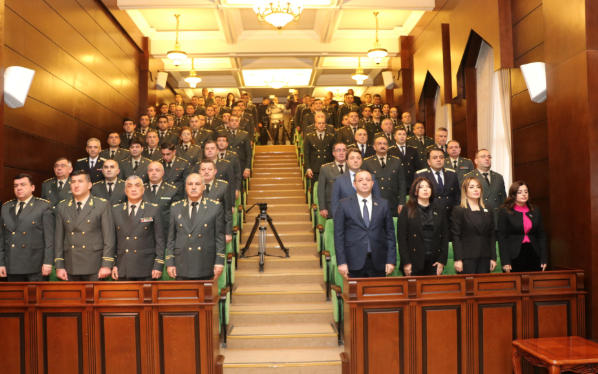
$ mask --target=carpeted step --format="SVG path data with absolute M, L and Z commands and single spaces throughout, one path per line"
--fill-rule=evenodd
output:
M 282 348 L 332 348 L 338 346 L 338 337 L 336 327 L 331 323 L 299 323 L 295 324 L 250 324 L 246 325 L 232 324 L 227 335 L 227 348 L 234 349 L 259 349 Z
M 317 244 L 313 240 L 306 242 L 299 242 L 287 244 L 283 240 L 283 244 L 289 249 L 290 256 L 298 255 L 317 254 Z M 267 253 L 277 255 L 281 255 L 284 253 L 280 248 L 280 246 L 276 243 L 267 243 L 266 250 Z M 258 253 L 258 239 L 254 239 L 248 250 L 245 255 L 249 256 L 254 255 Z M 241 248 L 244 248 L 244 245 L 241 245 Z
M 303 213 L 308 215 L 310 207 L 306 202 L 295 204 L 273 203 L 268 202 L 267 209 L 267 214 L 282 213 Z M 254 214 L 258 214 L 259 211 L 257 206 L 247 215 Z
M 235 273 L 235 284 L 244 285 L 258 285 L 281 284 L 306 284 L 310 283 L 323 284 L 323 270 L 319 268 L 279 268 L 271 269 L 265 268 L 261 274 L 258 267 L 251 269 L 238 269 Z
M 321 302 L 317 303 L 287 303 L 283 304 L 279 303 L 251 304 L 235 304 L 231 305 L 230 314 L 230 324 L 242 324 L 277 323 L 334 323 L 333 309 L 331 302 Z
M 284 152 L 289 153 L 293 153 L 294 155 L 295 150 L 295 146 L 291 145 L 261 145 L 253 147 L 255 148 L 256 155 L 258 153 L 265 153 L 269 154 L 284 153 Z
M 268 164 L 265 164 L 261 165 L 254 165 L 252 169 L 254 173 L 259 173 L 264 172 L 275 173 L 298 172 L 300 172 L 300 168 L 296 165 L 292 166 L 285 165 L 281 166 L 276 166 Z
M 267 178 L 276 177 L 280 178 L 293 177 L 301 177 L 301 173 L 300 170 L 289 170 L 273 172 L 266 170 L 268 169 L 263 169 L 261 170 L 252 172 L 252 177 L 257 178 Z
M 344 352 L 344 347 L 337 347 L 333 348 L 282 349 L 264 349 L 260 350 L 252 349 L 222 349 L 221 354 L 225 356 L 224 365 L 224 374 L 341 374 L 342 371 L 340 357 L 340 353 Z
M 256 203 L 279 204 L 302 204 L 302 203 L 307 205 L 307 200 L 305 195 L 301 196 L 293 197 L 280 197 L 276 196 L 260 197 L 255 197 L 247 196 L 247 204 L 251 205 Z
M 301 189 L 285 190 L 281 190 L 274 192 L 270 190 L 261 190 L 256 187 L 252 187 L 248 197 L 251 199 L 268 197 L 266 198 L 277 197 L 275 198 L 291 197 L 299 197 L 305 199 L 305 190 Z
M 307 242 L 314 239 L 313 232 L 305 231 L 296 231 L 287 233 L 283 232 L 279 232 L 279 236 L 283 244 L 287 247 L 291 246 L 291 243 L 298 242 Z M 242 246 L 244 246 L 251 233 L 252 225 L 248 229 L 244 229 L 241 239 Z M 266 243 L 278 243 L 276 238 L 272 232 L 269 228 L 266 235 Z M 252 242 L 253 243 L 258 241 L 259 237 L 258 233 L 256 233 Z
M 270 212 L 270 205 L 268 205 L 268 214 L 277 228 L 278 223 L 287 222 L 310 222 L 310 230 L 311 228 L 311 223 L 309 214 L 306 212 L 297 213 L 281 212 Z M 257 207 L 253 209 L 253 210 L 246 214 L 246 218 L 245 229 L 247 229 L 247 225 L 250 225 L 249 230 L 255 222 L 256 216 L 260 213 Z
M 250 190 L 254 188 L 253 185 L 268 184 L 281 184 L 294 183 L 303 185 L 303 180 L 300 175 L 293 177 L 279 177 L 275 176 L 261 177 L 253 177 L 250 181 Z
M 285 269 L 301 268 L 305 269 L 312 268 L 320 268 L 320 259 L 314 252 L 313 254 L 303 255 L 293 255 L 289 257 L 280 257 L 266 256 L 264 267 L 266 269 L 278 269 L 287 268 Z M 246 270 L 259 269 L 259 257 L 251 257 L 247 258 L 239 258 L 238 263 L 238 270 Z M 269 252 L 269 254 L 276 256 L 283 255 L 283 253 Z
M 235 284 L 233 288 L 233 305 L 239 304 L 256 303 L 290 303 L 313 302 L 326 302 L 326 290 L 320 282 L 311 284 L 279 284 L 257 285 L 247 285 Z
M 283 167 L 287 167 L 291 168 L 294 167 L 299 167 L 299 162 L 295 159 L 288 159 L 272 160 L 268 160 L 260 159 L 254 161 L 253 166 L 254 168 L 261 167 L 274 167 L 278 168 Z
M 303 183 L 283 183 L 277 184 L 271 183 L 257 184 L 253 182 L 251 184 L 250 194 L 256 191 L 268 191 L 272 194 L 276 194 L 278 191 L 293 190 L 303 190 Z

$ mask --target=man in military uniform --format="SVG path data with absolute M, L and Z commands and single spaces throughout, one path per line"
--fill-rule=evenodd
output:
M 139 124 L 139 128 L 137 130 L 138 135 L 145 139 L 149 131 L 152 130 L 151 124 L 148 116 L 147 115 L 144 115 L 140 116 Z
M 133 119 L 129 118 L 125 118 L 123 121 L 123 133 L 119 135 L 121 140 L 120 145 L 120 147 L 127 149 L 129 148 L 130 142 L 133 137 L 138 136 L 138 135 L 135 130 L 136 126 Z
M 387 118 L 382 120 L 382 126 L 381 124 L 382 131 L 378 133 L 376 133 L 374 137 L 377 138 L 381 136 L 386 138 L 387 139 L 387 143 L 389 147 L 394 146 L 396 143 L 394 138 L 393 131 L 394 127 L 391 119 Z
M 253 135 L 255 131 L 248 131 L 249 127 L 254 128 L 255 128 L 255 117 L 253 117 L 252 111 L 247 109 L 245 102 L 241 100 L 237 102 L 237 107 L 239 108 L 239 112 L 237 115 L 240 119 L 240 124 L 241 122 L 245 122 L 248 124 L 246 129 L 244 130 L 248 132 L 253 136 Z M 233 107 L 232 115 L 235 115 L 234 109 Z M 241 121 L 244 120 L 246 121 Z
M 192 130 L 192 139 L 196 142 L 194 143 L 203 149 L 206 141 L 212 140 L 213 132 L 205 128 L 204 124 L 205 124 L 205 116 L 192 116 L 190 119 L 190 126 Z
M 497 223 L 498 210 L 507 197 L 503 175 L 490 170 L 492 158 L 489 151 L 485 149 L 481 149 L 476 154 L 475 162 L 477 169 L 465 175 L 464 179 L 471 177 L 475 177 L 479 182 L 482 187 L 483 196 L 483 201 L 486 208 L 493 211 L 494 215 L 495 223 Z
M 358 112 L 358 115 L 360 118 L 358 123 L 359 127 L 365 127 L 365 125 L 372 122 L 373 121 L 372 114 L 372 106 L 365 106 L 361 111 L 361 113 L 360 117 Z
M 331 134 L 336 138 L 336 132 L 337 132 L 333 126 L 327 123 L 326 127 L 325 132 Z M 311 133 L 316 132 L 315 123 L 308 125 L 305 129 L 305 133 L 307 134 Z M 321 112 L 316 112 L 314 118 L 320 117 L 325 118 L 325 113 Z
M 414 125 L 413 127 L 411 120 L 412 122 L 411 114 L 408 112 L 403 112 L 401 118 L 401 122 L 405 128 L 406 129 L 408 138 L 414 136 L 415 136 L 414 129 Z
M 402 162 L 398 157 L 388 155 L 388 145 L 386 137 L 380 136 L 374 140 L 375 155 L 367 158 L 363 161 L 362 170 L 368 171 L 374 176 L 381 191 L 381 197 L 388 201 L 393 217 L 397 217 L 406 201 L 407 192 L 406 189 L 406 182 Z
M 174 143 L 178 143 L 178 137 L 175 133 L 171 132 L 168 128 L 168 117 L 164 116 L 160 116 L 158 119 L 158 132 L 159 142 L 160 146 L 163 142 L 169 141 Z
M 189 198 L 174 204 L 171 208 L 171 217 L 166 255 L 166 265 L 169 276 L 179 280 L 205 280 L 216 279 L 222 273 L 226 257 L 225 252 L 226 244 L 224 222 L 224 207 L 219 202 L 202 196 L 205 188 L 204 178 L 200 174 L 193 173 L 186 178 L 186 191 Z
M 446 128 L 440 127 L 436 129 L 435 140 L 435 144 L 431 145 L 426 148 L 425 152 L 430 149 L 433 148 L 437 148 L 442 150 L 443 151 L 445 160 L 448 159 L 449 155 L 447 151 L 447 146 L 448 132 Z
M 394 136 L 396 143 L 396 145 L 389 147 L 388 154 L 400 158 L 403 164 L 403 170 L 405 175 L 406 191 L 409 192 L 416 172 L 421 169 L 417 149 L 407 145 L 406 142 L 407 137 L 406 130 L 400 126 L 394 129 Z
M 353 102 L 359 107 L 362 103 L 360 97 L 355 96 L 354 91 L 353 89 L 348 89 L 347 92 L 349 95 L 353 96 Z
M 339 109 L 337 119 L 338 117 L 338 122 L 336 125 L 337 129 L 341 127 L 341 122 L 343 117 L 353 111 L 359 112 L 359 106 L 355 104 L 354 103 L 354 96 L 348 93 L 344 95 L 344 103 Z
M 175 107 L 178 106 L 183 106 L 186 104 L 183 102 L 182 95 L 180 94 L 175 94 L 175 104 L 174 102 Z M 171 105 L 173 105 L 172 103 Z
M 343 121 L 344 126 L 337 131 L 336 138 L 336 142 L 342 142 L 346 145 L 355 143 L 355 135 L 358 129 L 361 128 L 359 120 L 359 116 L 357 112 L 353 111 L 344 116 L 347 118 L 345 125 L 343 118 Z
M 321 166 L 333 160 L 333 156 L 332 152 L 335 141 L 335 136 L 325 132 L 326 126 L 325 118 L 319 115 L 316 121 L 316 132 L 305 135 L 303 146 L 304 159 L 306 172 L 306 176 L 312 180 L 312 187 L 318 179 Z
M 427 163 L 426 153 L 425 151 L 427 147 L 434 144 L 434 140 L 424 135 L 425 133 L 425 126 L 421 123 L 416 123 L 414 127 L 414 136 L 408 138 L 406 144 L 417 149 L 419 155 L 420 161 L 420 165 L 426 165 Z
M 216 128 L 220 126 L 223 122 L 221 120 L 215 117 L 215 114 L 214 107 L 209 107 L 207 108 L 206 109 L 206 113 L 204 118 L 205 120 L 205 125 L 201 127 L 203 128 L 211 131 Z
M 213 161 L 205 160 L 200 163 L 199 172 L 204 177 L 205 187 L 203 195 L 205 197 L 220 202 L 224 207 L 224 217 L 226 240 L 227 243 L 232 240 L 233 216 L 233 212 L 235 205 L 230 190 L 231 186 L 226 181 L 215 179 L 217 171 Z
M 131 155 L 120 163 L 119 162 L 120 170 L 120 178 L 125 180 L 132 175 L 136 175 L 140 177 L 146 182 L 149 180 L 147 170 L 148 166 L 151 161 L 148 159 L 141 156 L 144 148 L 144 141 L 138 137 L 131 139 L 130 150 Z
M 162 163 L 155 161 L 148 166 L 149 182 L 144 185 L 145 189 L 143 197 L 144 201 L 158 205 L 161 216 L 161 220 L 163 228 L 165 238 L 168 232 L 168 227 L 170 219 L 170 208 L 172 204 L 183 199 L 183 194 L 179 195 L 176 187 L 168 183 L 163 181 L 164 169 Z
M 302 131 L 306 134 L 310 132 L 307 131 L 307 127 L 315 124 L 315 116 L 320 113 L 325 115 L 325 119 L 326 123 L 334 128 L 331 121 L 331 117 L 329 113 L 323 111 L 323 103 L 321 99 L 316 99 L 313 104 L 312 110 L 308 112 L 303 116 L 302 123 Z
M 95 138 L 90 138 L 87 142 L 86 150 L 89 156 L 78 160 L 77 161 L 74 168 L 74 171 L 83 170 L 87 174 L 88 174 L 93 184 L 94 183 L 104 179 L 102 172 L 103 163 L 105 160 L 105 158 L 98 156 L 101 151 L 101 144 L 99 140 Z
M 174 144 L 170 142 L 164 142 L 161 147 L 162 158 L 160 161 L 164 167 L 164 173 L 163 180 L 175 186 L 178 190 L 178 194 L 182 196 L 184 189 L 184 176 L 188 168 L 190 167 L 189 162 L 181 157 L 177 157 L 176 152 L 176 148 Z
M 183 106 L 177 106 L 175 109 L 175 117 L 173 118 L 175 127 L 180 128 L 186 126 L 188 126 L 188 120 L 186 116 L 185 115 L 185 110 Z
M 397 107 L 395 106 L 394 106 L 390 108 L 390 119 L 392 120 L 393 126 L 394 127 L 402 126 L 402 123 L 400 119 L 399 118 L 399 112 Z
M 90 191 L 92 184 L 88 174 L 81 170 L 73 173 L 71 180 L 72 199 L 64 200 L 55 207 L 56 221 L 55 240 L 54 244 L 56 275 L 59 279 L 71 281 L 97 281 L 111 275 L 111 269 L 114 264 L 115 246 L 115 228 L 109 203 L 103 199 L 91 196 Z
M 193 109 L 194 109 L 193 114 L 200 115 L 205 115 L 206 111 L 206 105 L 205 98 L 199 98 L 195 95 L 192 99 L 192 103 Z
M 219 134 L 227 134 L 229 129 L 229 120 L 232 114 L 228 112 L 224 112 L 226 113 L 223 113 L 220 119 L 221 121 L 219 126 L 213 129 L 213 133 L 214 133 L 213 137 L 215 137 Z
M 332 99 L 328 97 L 326 97 L 323 102 L 323 106 L 322 110 L 330 115 L 330 124 L 332 124 L 334 128 L 335 127 L 337 123 L 337 117 L 336 119 L 337 112 L 337 108 L 331 105 Z
M 368 144 L 373 145 L 375 134 L 382 132 L 382 127 L 381 109 L 374 106 L 372 117 L 373 115 L 372 121 L 364 124 L 364 128 L 368 134 Z
M 455 170 L 458 177 L 459 185 L 461 185 L 464 179 L 465 175 L 475 170 L 472 161 L 466 158 L 460 156 L 461 149 L 459 142 L 455 140 L 450 140 L 447 145 L 449 157 L 445 158 L 445 168 L 449 168 Z
M 363 108 L 372 106 L 372 97 L 370 93 L 364 95 L 362 102 L 359 106 L 362 111 L 363 109 Z
M 237 116 L 239 119 L 239 129 L 247 132 L 249 136 L 249 139 L 254 139 L 255 129 L 253 125 L 253 122 L 251 122 L 247 119 L 241 116 L 242 112 L 241 106 L 235 106 L 232 110 L 232 116 Z M 229 118 L 229 128 L 230 126 L 230 116 Z
M 14 177 L 14 190 L 16 198 L 6 203 L 2 206 L 0 217 L 1 221 L 0 232 L 0 277 L 8 277 L 8 282 L 35 282 L 46 281 L 51 272 L 54 259 L 54 242 L 55 220 L 52 204 L 47 200 L 32 196 L 35 189 L 31 175 L 27 174 L 20 174 Z
M 127 199 L 124 203 L 113 205 L 112 214 L 116 228 L 117 256 L 115 265 L 112 269 L 112 278 L 116 280 L 131 281 L 147 281 L 160 278 L 164 267 L 165 241 L 160 211 L 158 205 L 142 201 L 145 189 L 141 178 L 131 175 L 125 182 L 125 188 Z
M 235 199 L 237 199 L 239 194 L 243 187 L 243 179 L 242 170 L 239 158 L 237 154 L 229 149 L 228 137 L 223 134 L 219 134 L 216 140 L 217 152 L 217 158 L 229 160 L 232 165 L 235 177 L 235 182 L 230 188 L 236 190 Z
M 158 117 L 162 115 L 167 115 L 169 112 L 169 104 L 164 103 L 160 105 L 159 110 L 160 108 L 160 114 L 159 112 Z M 156 119 L 156 125 L 157 123 L 157 117 Z
M 355 143 L 347 145 L 347 149 L 354 147 L 358 149 L 362 155 L 363 160 L 368 157 L 373 156 L 375 153 L 374 147 L 368 144 L 368 135 L 366 129 L 361 128 L 356 131 L 355 136 Z
M 347 148 L 345 144 L 341 142 L 336 142 L 333 147 L 333 151 L 334 161 L 323 165 L 320 170 L 317 193 L 320 206 L 319 214 L 325 218 L 330 219 L 332 218 L 332 208 L 331 203 L 333 186 L 336 177 L 347 172 L 346 157 Z
M 251 114 L 254 121 L 253 125 L 255 125 L 257 120 L 258 120 L 257 107 L 250 101 L 251 97 L 250 93 L 244 92 L 246 93 L 243 93 L 241 98 L 245 105 L 245 112 Z
M 212 141 L 207 141 L 204 149 L 205 159 L 215 162 L 217 172 L 216 175 L 216 179 L 227 181 L 230 186 L 237 186 L 237 188 L 241 188 L 241 184 L 237 182 L 233 163 L 227 159 L 218 157 L 218 150 L 216 142 Z M 200 164 L 197 164 L 188 169 L 187 176 L 194 173 L 199 173 Z M 231 197 L 233 200 L 237 198 L 240 190 L 235 190 L 231 189 Z
M 94 183 L 91 190 L 93 196 L 102 198 L 108 201 L 110 205 L 119 204 L 126 201 L 125 186 L 125 182 L 117 178 L 120 172 L 119 166 L 117 162 L 113 160 L 106 160 L 103 165 L 103 172 L 105 179 Z
M 147 147 L 145 147 L 142 153 L 142 156 L 152 161 L 157 161 L 161 159 L 161 154 L 160 150 L 158 133 L 156 130 L 152 130 L 147 133 L 146 140 Z
M 196 109 L 196 108 L 193 104 L 189 103 L 191 104 L 187 104 L 185 108 L 185 114 L 184 116 L 188 119 L 191 117 L 189 116 L 195 115 Z M 205 108 L 203 111 L 204 113 L 200 113 L 202 114 L 206 113 L 205 112 Z M 182 127 L 184 126 L 179 126 Z
M 112 159 L 118 162 L 120 162 L 126 158 L 130 156 L 129 150 L 122 147 L 120 147 L 121 141 L 120 135 L 115 132 L 108 134 L 108 141 L 109 148 L 105 149 L 100 152 L 99 156 L 105 160 Z
M 302 113 L 305 110 L 309 110 L 309 101 L 310 95 L 304 95 L 302 99 L 302 103 L 298 105 L 297 106 L 295 112 L 294 127 L 295 125 L 297 133 L 302 131 L 301 123 Z M 303 137 L 307 134 L 303 133 Z M 266 103 L 266 108 L 268 104 Z
M 71 196 L 70 181 L 71 183 L 70 174 L 72 173 L 73 169 L 71 161 L 64 157 L 59 157 L 54 164 L 54 169 L 55 177 L 47 180 L 42 183 L 42 187 L 41 198 L 49 201 L 53 207 L 61 201 L 70 197 Z
M 448 169 L 444 168 L 444 154 L 441 149 L 431 148 L 427 153 L 427 160 L 429 167 L 425 169 L 420 170 L 416 173 L 416 177 L 426 177 L 433 183 L 435 199 L 434 203 L 440 206 L 445 211 L 450 223 L 453 208 L 461 203 L 461 190 L 457 176 L 453 169 Z
M 229 120 L 229 128 L 228 137 L 229 149 L 238 155 L 241 167 L 243 170 L 243 178 L 246 179 L 251 175 L 251 168 L 252 154 L 251 139 L 246 131 L 239 130 L 239 117 L 232 115 Z
M 153 105 L 149 105 L 147 111 L 147 115 L 150 123 L 150 127 L 156 129 L 157 127 L 157 123 L 156 110 L 154 106 Z

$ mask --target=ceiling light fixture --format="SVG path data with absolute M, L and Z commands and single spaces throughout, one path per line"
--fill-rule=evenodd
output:
M 375 12 L 373 13 L 376 19 L 376 40 L 374 44 L 374 48 L 369 50 L 367 54 L 370 58 L 374 59 L 374 60 L 376 64 L 380 64 L 382 59 L 388 55 L 388 51 L 386 49 L 382 48 L 381 47 L 378 37 L 378 20 L 377 15 L 378 17 L 379 12 Z
M 288 78 L 286 79 L 281 76 L 274 76 L 267 80 L 266 79 L 265 84 L 270 87 L 274 89 L 279 89 L 287 85 L 288 83 Z
M 357 82 L 357 85 L 362 85 L 365 79 L 366 80 L 368 77 L 368 75 L 365 75 L 360 63 L 360 56 L 359 58 L 358 67 L 355 73 L 351 78 Z
M 196 88 L 197 84 L 201 82 L 202 80 L 196 73 L 194 69 L 194 60 L 192 57 L 192 68 L 189 75 L 185 78 L 185 82 L 189 83 L 191 88 Z
M 179 23 L 179 19 L 180 15 L 179 14 L 175 14 L 176 20 L 177 20 L 176 27 L 176 36 L 175 49 L 167 53 L 167 57 L 170 58 L 175 66 L 179 66 L 183 60 L 184 60 L 188 57 L 187 56 L 186 52 L 180 50 L 180 45 L 178 41 Z
M 302 8 L 296 5 L 292 5 L 290 1 L 286 3 L 286 7 L 282 6 L 279 0 L 278 3 L 275 7 L 273 2 L 268 3 L 270 4 L 257 5 L 253 8 L 260 22 L 266 21 L 275 27 L 280 30 L 290 22 L 293 21 L 298 22 Z

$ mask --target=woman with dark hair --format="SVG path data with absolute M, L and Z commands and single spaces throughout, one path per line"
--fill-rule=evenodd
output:
M 448 258 L 449 229 L 447 216 L 440 206 L 433 204 L 434 196 L 434 190 L 432 182 L 428 178 L 420 177 L 413 182 L 410 192 L 409 200 L 399 215 L 397 226 L 397 238 L 402 268 L 405 276 L 436 275 L 441 275 Z
M 392 118 L 390 116 L 390 105 L 386 103 L 382 105 L 382 115 L 381 120 L 385 119 L 389 118 L 388 119 Z
M 476 177 L 469 177 L 463 181 L 461 189 L 461 204 L 454 208 L 451 216 L 452 224 L 452 236 L 454 255 L 454 271 L 464 274 L 479 274 L 488 273 L 494 270 L 497 264 L 496 247 L 496 233 L 493 213 L 491 209 L 487 209 L 483 203 L 482 186 Z
M 234 94 L 232 93 L 228 93 L 226 99 L 225 103 L 225 107 L 227 107 L 229 111 L 232 110 L 232 109 L 235 103 L 234 96 Z
M 544 271 L 547 266 L 547 256 L 546 235 L 544 229 L 540 210 L 535 206 L 529 203 L 529 189 L 526 183 L 522 181 L 516 181 L 510 186 L 507 198 L 498 213 L 497 231 L 503 272 L 519 272 Z
M 192 131 L 190 127 L 184 126 L 186 127 L 181 128 L 179 135 L 179 144 L 176 148 L 177 156 L 181 157 L 189 162 L 190 167 L 201 161 L 202 157 L 202 151 L 201 147 L 196 144 L 192 136 Z

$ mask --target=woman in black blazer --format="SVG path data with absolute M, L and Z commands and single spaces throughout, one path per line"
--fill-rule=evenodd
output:
M 480 274 L 492 272 L 496 266 L 496 234 L 493 211 L 485 208 L 483 203 L 482 186 L 476 177 L 469 177 L 463 181 L 461 189 L 461 204 L 453 209 L 451 218 L 452 224 L 454 259 L 454 265 L 455 271 L 464 274 Z
M 397 225 L 397 238 L 403 274 L 407 276 L 436 275 L 441 275 L 448 258 L 448 245 L 450 232 L 446 215 L 442 208 L 434 204 L 434 190 L 432 182 L 428 178 L 420 177 L 413 182 L 410 191 L 410 199 L 399 215 Z
M 517 181 L 511 185 L 507 198 L 499 211 L 497 229 L 500 254 L 504 272 L 518 272 L 545 271 L 547 264 L 547 255 L 546 236 L 539 208 L 529 203 L 529 189 L 525 182 Z

